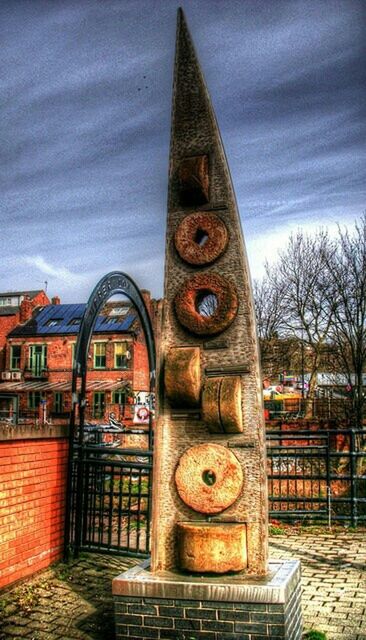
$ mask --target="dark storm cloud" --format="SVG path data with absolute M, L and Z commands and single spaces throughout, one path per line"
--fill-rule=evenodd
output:
M 2 36 L 1 150 L 3 255 L 0 290 L 34 288 L 47 278 L 53 293 L 60 293 L 66 301 L 85 299 L 98 278 L 113 267 L 127 271 L 157 295 L 161 294 L 164 247 L 166 194 L 176 2 L 152 0 L 111 0 L 104 2 L 85 0 L 52 3 L 35 0 L 31 2 L 3 2 L 0 7 Z M 215 107 L 229 159 L 254 272 L 261 266 L 254 257 L 282 243 L 294 225 L 304 224 L 310 231 L 314 225 L 341 222 L 349 223 L 365 209 L 365 112 L 364 5 L 362 1 L 283 1 L 191 0 L 183 4 Z

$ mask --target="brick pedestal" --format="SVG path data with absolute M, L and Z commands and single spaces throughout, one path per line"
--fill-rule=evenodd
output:
M 263 640 L 268 639 L 300 640 L 302 632 L 300 575 L 300 562 L 293 561 L 273 561 L 269 563 L 269 575 L 264 578 L 253 578 L 241 575 L 218 577 L 202 577 L 186 576 L 171 572 L 151 574 L 146 565 L 141 565 L 122 574 L 113 580 L 113 593 L 115 605 L 116 640 L 129 640 L 145 638 L 191 640 Z

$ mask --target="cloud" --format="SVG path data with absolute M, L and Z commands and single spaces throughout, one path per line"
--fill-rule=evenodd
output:
M 2 107 L 0 161 L 2 184 L 0 219 L 2 230 L 2 263 L 8 265 L 0 277 L 1 289 L 38 288 L 40 273 L 53 282 L 68 301 L 85 299 L 99 277 L 116 267 L 137 276 L 140 286 L 151 286 L 154 296 L 162 295 L 172 76 L 177 2 L 74 0 L 59 3 L 3 1 L 0 5 L 1 50 L 0 62 L 6 70 L 0 90 Z M 327 0 L 326 5 L 315 0 L 289 0 L 245 2 L 238 0 L 186 0 L 185 11 L 211 95 L 222 133 L 249 248 L 266 243 L 266 252 L 286 238 L 293 226 L 306 221 L 315 224 L 344 220 L 351 223 L 365 209 L 366 125 L 363 110 L 366 67 L 362 35 L 363 0 Z
M 84 274 L 80 274 L 72 273 L 67 267 L 54 266 L 48 263 L 42 256 L 38 255 L 39 256 L 28 256 L 24 257 L 24 262 L 28 265 L 36 268 L 44 274 L 57 280 L 66 282 L 71 285 L 85 283 L 88 277 Z

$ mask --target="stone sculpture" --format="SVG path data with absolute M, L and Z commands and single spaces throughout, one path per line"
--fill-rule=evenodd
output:
M 179 10 L 173 98 L 173 116 L 170 155 L 164 306 L 159 350 L 158 413 L 154 451 L 152 546 L 151 565 L 137 566 L 114 579 L 113 588 L 116 606 L 116 637 L 173 638 L 201 637 L 224 638 L 276 638 L 286 640 L 300 640 L 302 634 L 300 570 L 298 561 L 267 561 L 267 490 L 263 406 L 255 321 L 248 267 L 237 207 L 226 160 L 214 114 L 183 15 Z M 138 629 L 131 611 L 143 613 L 143 627 Z
M 155 443 L 152 570 L 173 569 L 194 572 L 224 573 L 230 571 L 243 571 L 261 576 L 267 572 L 267 508 L 263 414 L 257 340 L 249 274 L 240 221 L 228 167 L 211 103 L 182 11 L 179 11 L 173 97 L 164 296 L 166 303 L 162 329 L 159 400 L 159 415 Z

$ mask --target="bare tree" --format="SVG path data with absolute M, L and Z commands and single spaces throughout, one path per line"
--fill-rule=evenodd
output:
M 283 315 L 282 300 L 282 296 L 278 288 L 274 286 L 267 274 L 260 282 L 256 279 L 253 283 L 253 292 L 256 316 L 258 337 L 260 345 L 263 374 L 271 376 L 283 369 L 285 362 L 288 367 L 288 361 L 286 357 L 283 341 L 279 339 L 281 331 Z M 269 272 L 269 267 L 267 263 L 266 268 L 267 273 Z
M 279 258 L 274 267 L 266 266 L 266 285 L 271 293 L 268 299 L 280 300 L 279 311 L 281 318 L 276 320 L 280 336 L 284 338 L 293 339 L 302 350 L 303 357 L 306 361 L 306 367 L 310 374 L 308 400 L 313 400 L 322 353 L 330 330 L 332 314 L 329 304 L 329 297 L 324 289 L 324 284 L 327 280 L 327 258 L 333 253 L 333 248 L 327 232 L 320 230 L 313 236 L 306 235 L 301 229 L 291 235 L 287 246 L 284 250 L 279 252 Z M 308 402 L 307 415 L 312 412 L 311 402 Z M 271 324 L 271 318 L 267 318 L 267 323 Z M 263 311 L 257 314 L 260 318 Z M 265 323 L 261 320 L 262 325 L 266 327 Z
M 327 256 L 327 269 L 329 276 L 327 292 L 329 306 L 332 310 L 332 320 L 330 330 L 330 336 L 335 346 L 335 356 L 338 361 L 340 370 L 347 376 L 352 402 L 352 412 L 356 427 L 362 428 L 365 399 L 363 388 L 363 378 L 366 366 L 366 212 L 359 222 L 355 223 L 353 234 L 339 228 L 337 248 Z

